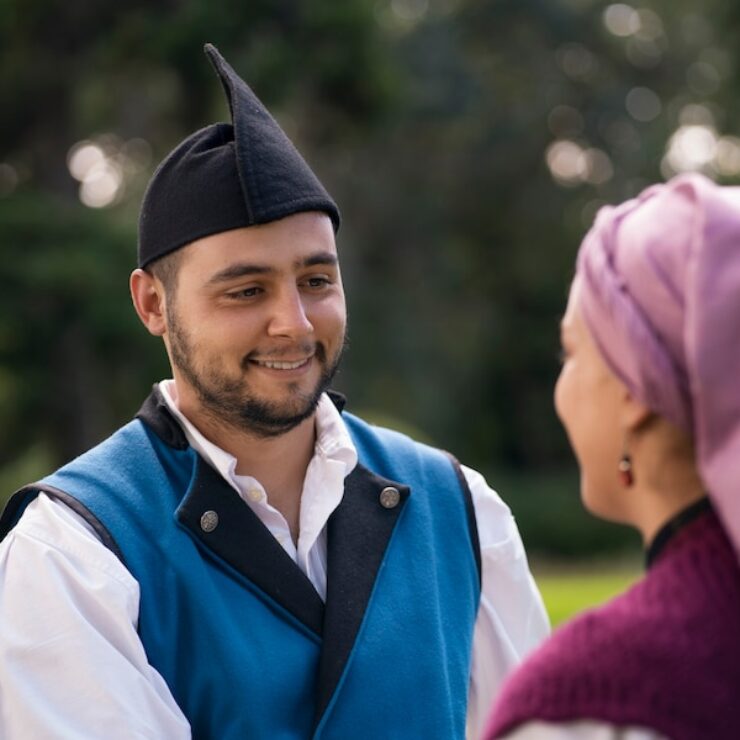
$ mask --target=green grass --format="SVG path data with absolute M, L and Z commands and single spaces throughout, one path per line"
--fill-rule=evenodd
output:
M 591 566 L 580 568 L 552 568 L 546 565 L 533 569 L 536 581 L 542 594 L 553 627 L 559 624 L 587 608 L 601 604 L 623 591 L 641 577 L 641 566 L 637 563 L 627 565 L 621 564 L 617 565 L 607 564 L 600 568 Z

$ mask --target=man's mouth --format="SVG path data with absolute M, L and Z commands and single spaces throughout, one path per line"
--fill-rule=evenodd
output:
M 279 370 L 294 370 L 302 367 L 308 364 L 314 355 L 311 356 L 301 359 L 293 361 L 263 360 L 253 359 L 250 361 L 259 366 Z

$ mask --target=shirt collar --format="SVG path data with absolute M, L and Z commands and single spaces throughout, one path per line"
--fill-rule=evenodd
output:
M 314 459 L 319 458 L 344 464 L 345 477 L 355 468 L 358 459 L 357 452 L 345 425 L 338 410 L 326 393 L 321 395 L 315 414 L 316 436 Z M 240 487 L 236 481 L 236 458 L 207 439 L 180 410 L 177 404 L 177 389 L 174 379 L 167 379 L 159 383 L 159 388 L 167 406 L 181 425 L 189 444 L 208 462 L 240 493 Z

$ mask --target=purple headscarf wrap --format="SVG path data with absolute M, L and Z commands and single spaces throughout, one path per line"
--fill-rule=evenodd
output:
M 577 271 L 581 284 L 580 298 L 584 319 L 605 361 L 639 401 L 692 436 L 701 477 L 740 557 L 740 187 L 720 187 L 701 175 L 681 175 L 668 183 L 647 188 L 640 196 L 619 206 L 602 208 L 579 250 Z

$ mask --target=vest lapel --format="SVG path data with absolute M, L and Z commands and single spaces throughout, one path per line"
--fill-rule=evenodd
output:
M 198 456 L 195 480 L 177 510 L 177 519 L 195 539 L 244 576 L 316 634 L 321 635 L 324 610 L 323 602 L 311 583 L 249 507 L 212 467 Z
M 343 499 L 330 518 L 328 524 L 328 547 L 327 600 L 325 608 L 322 650 L 319 667 L 316 724 L 318 725 L 330 703 L 345 669 L 365 614 L 386 549 L 410 492 L 408 487 L 376 475 L 359 464 L 346 479 Z M 397 504 L 387 508 L 381 504 L 381 492 L 388 487 L 396 489 L 400 495 Z
M 195 539 L 244 576 L 317 635 L 321 636 L 324 610 L 323 602 L 310 581 L 288 555 L 250 508 L 218 473 L 200 457 L 196 456 L 197 462 L 194 480 L 176 512 L 177 519 Z M 166 444 L 176 449 L 184 450 L 189 446 L 185 434 L 170 412 L 156 384 L 153 391 L 144 403 L 137 415 Z

